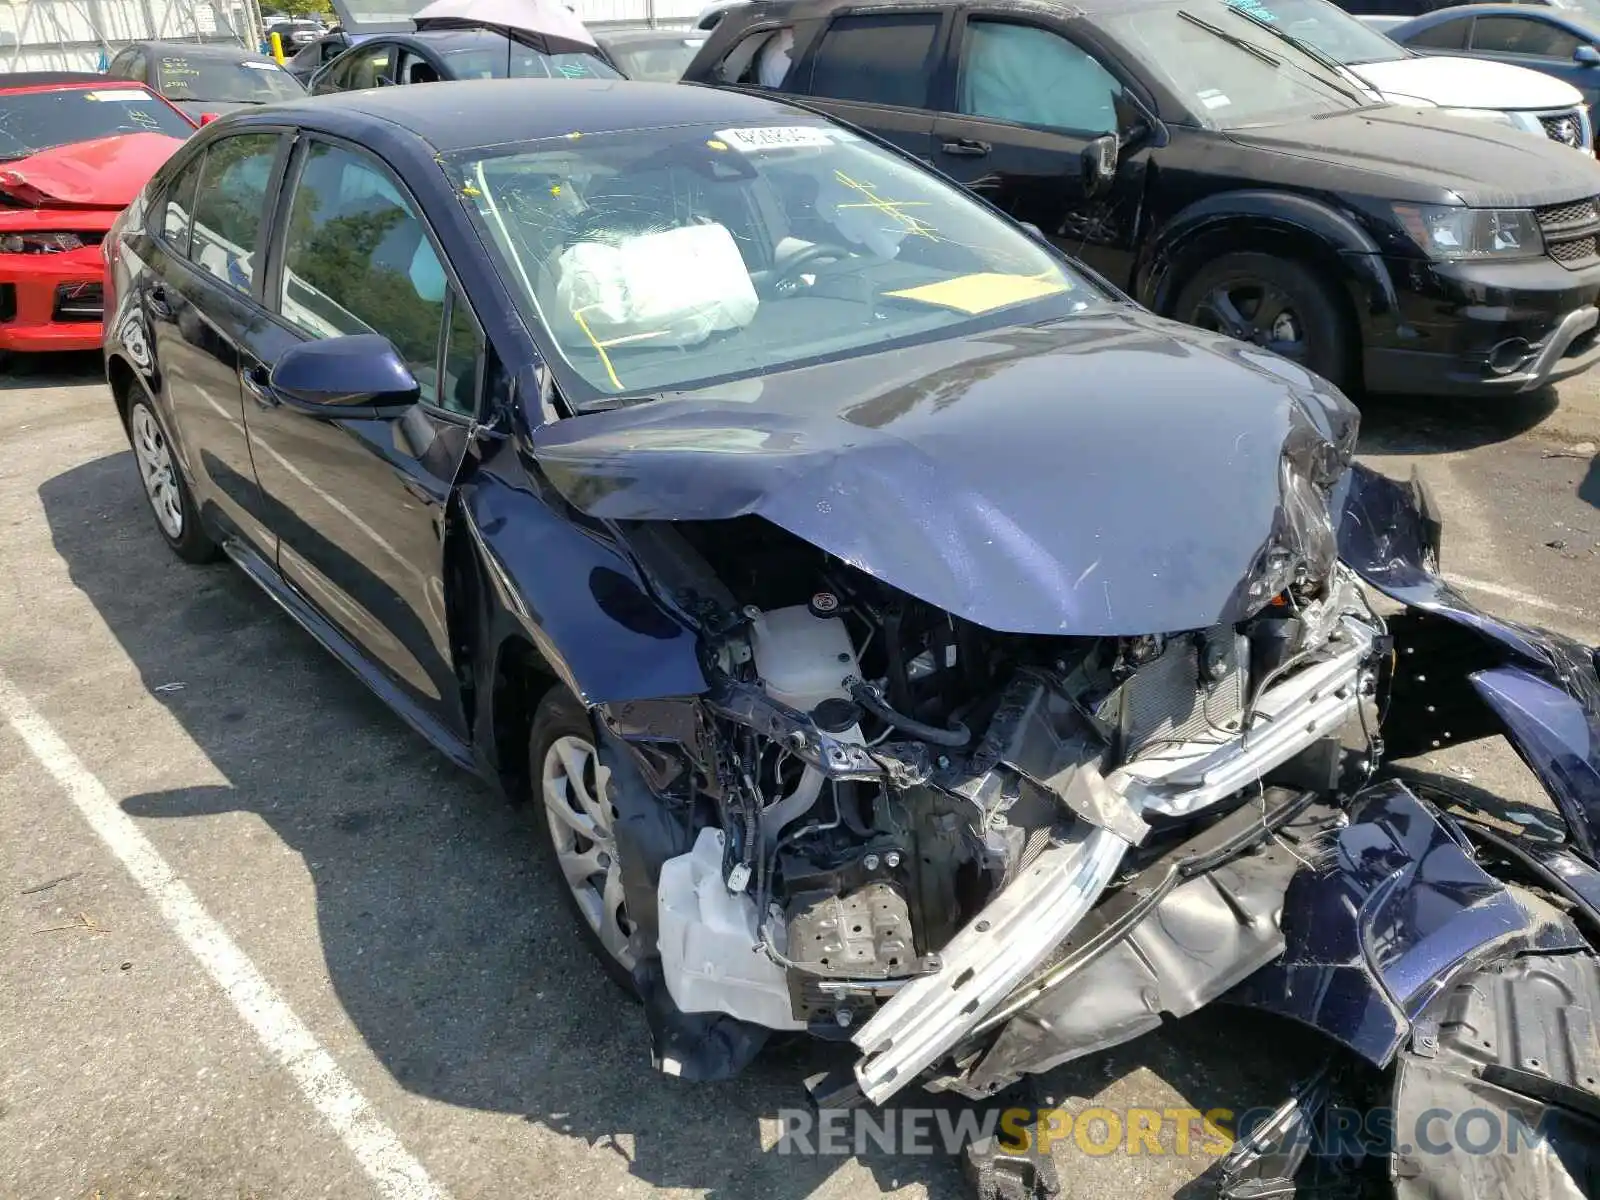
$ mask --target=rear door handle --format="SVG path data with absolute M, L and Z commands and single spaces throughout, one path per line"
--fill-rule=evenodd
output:
M 990 153 L 992 147 L 990 143 L 964 138 L 942 143 L 942 149 L 944 153 L 955 156 L 968 157 L 982 157 Z

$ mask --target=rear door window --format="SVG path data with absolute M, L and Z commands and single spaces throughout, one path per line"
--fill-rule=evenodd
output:
M 250 295 L 254 282 L 257 245 L 281 139 L 277 133 L 235 135 L 217 140 L 208 148 L 194 205 L 192 242 L 189 256 L 194 265 L 240 292 Z
M 813 57 L 810 91 L 815 96 L 899 107 L 920 108 L 928 107 L 933 58 L 941 18 L 938 12 L 901 13 L 841 16 L 828 27 Z
M 1577 37 L 1556 26 L 1537 18 L 1514 16 L 1483 16 L 1477 18 L 1471 36 L 1472 50 L 1571 60 L 1579 44 Z
M 1465 48 L 1468 34 L 1472 24 L 1472 17 L 1466 17 L 1442 21 L 1435 25 L 1423 30 L 1406 40 L 1408 46 L 1437 49 L 1460 50 Z
M 734 45 L 713 73 L 718 81 L 726 84 L 781 89 L 790 84 L 789 90 L 793 90 L 791 76 L 795 36 L 792 26 L 759 30 L 747 35 Z

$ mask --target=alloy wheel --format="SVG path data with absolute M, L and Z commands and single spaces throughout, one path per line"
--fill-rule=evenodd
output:
M 614 840 L 614 809 L 604 797 L 594 745 L 581 738 L 569 735 L 557 738 L 545 752 L 541 774 L 541 793 L 559 866 L 582 914 L 606 950 L 626 970 L 634 966 L 629 937 L 634 927 L 626 912 L 620 868 Z
M 1305 364 L 1310 352 L 1305 324 L 1301 319 L 1291 296 L 1281 288 L 1263 281 L 1237 280 L 1218 284 L 1201 299 L 1191 324 L 1269 349 L 1284 357 Z
M 138 404 L 133 407 L 130 423 L 132 442 L 141 476 L 156 519 L 167 536 L 175 541 L 183 536 L 184 520 L 181 494 L 170 449 L 161 428 L 146 405 Z

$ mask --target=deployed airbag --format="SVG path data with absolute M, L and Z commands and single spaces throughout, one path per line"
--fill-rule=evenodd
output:
M 759 303 L 750 276 L 731 234 L 721 224 L 703 224 L 603 241 L 583 241 L 567 248 L 559 257 L 558 299 L 600 346 L 635 340 L 656 345 L 697 345 L 715 332 L 745 327 L 753 318 Z

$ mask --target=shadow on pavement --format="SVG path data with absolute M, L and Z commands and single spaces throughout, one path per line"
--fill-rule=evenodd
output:
M 1458 452 L 1513 439 L 1550 417 L 1559 406 L 1555 388 L 1547 387 L 1530 393 L 1478 400 L 1428 396 L 1368 396 L 1360 399 L 1362 449 L 1369 453 L 1417 454 Z
M 191 568 L 172 559 L 153 528 L 127 451 L 66 471 L 39 489 L 55 550 L 157 696 L 227 783 L 137 795 L 122 802 L 134 817 L 189 821 L 182 846 L 204 848 L 209 815 L 255 813 L 299 856 L 314 884 L 321 951 L 339 1002 L 382 1066 L 409 1092 L 457 1107 L 522 1115 L 546 1139 L 532 1148 L 519 1138 L 504 1152 L 523 1159 L 552 1154 L 552 1133 L 616 1152 L 632 1175 L 657 1186 L 705 1190 L 710 1196 L 797 1199 L 821 1189 L 842 1163 L 837 1159 L 776 1154 L 769 1144 L 779 1110 L 805 1108 L 801 1079 L 828 1064 L 814 1045 L 796 1041 L 773 1046 L 739 1079 L 716 1085 L 688 1084 L 653 1071 L 643 1017 L 588 958 L 553 878 L 537 857 L 529 817 L 449 765 L 230 566 Z M 1286 1043 L 1261 1056 L 1240 1055 L 1239 1046 L 1261 1044 L 1259 1015 L 1227 1033 L 1233 1014 L 1206 1014 L 1044 1080 L 1047 1090 L 1127 1105 L 1149 1103 L 1147 1081 L 1126 1079 L 1144 1065 L 1202 1109 L 1276 1103 L 1284 1095 Z M 892 1156 L 872 1150 L 860 1159 L 883 1191 L 918 1183 L 935 1199 L 968 1195 L 954 1159 Z M 244 949 L 293 963 L 295 931 L 266 910 L 239 925 Z M 250 900 L 228 892 L 227 860 L 203 859 L 210 884 L 247 913 Z M 1171 1194 L 1196 1172 L 1167 1161 L 1158 1187 L 1134 1189 L 1141 1195 Z M 858 1190 L 835 1180 L 829 1194 Z M 930 1103 L 918 1092 L 906 1104 Z
M 1600 454 L 1597 454 L 1591 461 L 1587 474 L 1579 486 L 1577 493 L 1578 497 L 1594 507 L 1600 510 Z
M 49 354 L 19 354 L 8 357 L 0 356 L 0 391 L 87 385 L 104 381 L 104 366 L 100 350 Z

